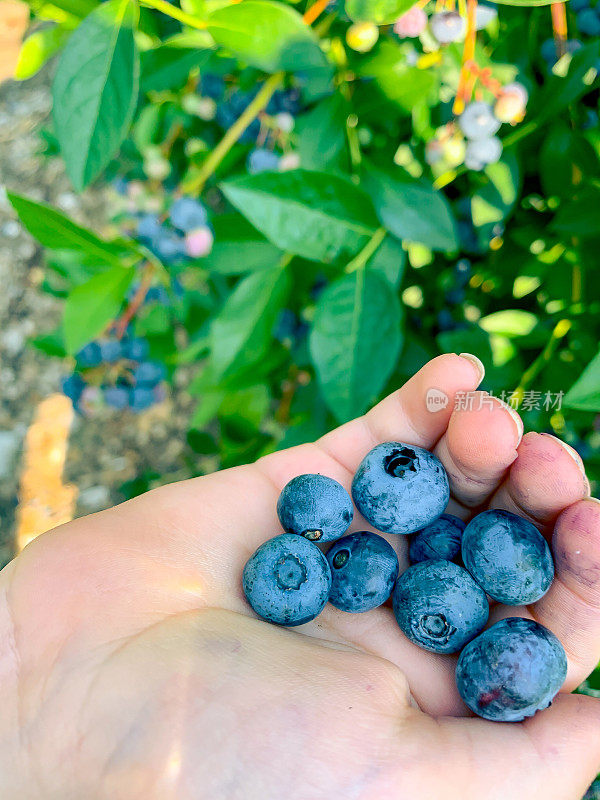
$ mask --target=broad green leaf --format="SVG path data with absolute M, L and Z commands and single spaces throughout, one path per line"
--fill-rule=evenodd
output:
M 520 7 L 534 7 L 551 5 L 554 0 L 495 0 L 496 4 L 504 5 Z
M 277 314 L 282 307 L 290 288 L 290 277 L 287 269 L 280 267 L 268 272 L 259 272 L 241 279 L 212 323 L 210 334 L 211 350 L 211 363 L 218 374 L 233 373 L 240 367 L 245 367 L 259 360 L 266 352 L 271 341 L 272 332 Z
M 600 412 L 600 350 L 564 397 L 564 405 L 571 408 L 587 411 Z
M 538 320 L 536 316 L 532 313 L 521 309 L 506 309 L 486 315 L 479 321 L 479 325 L 487 332 L 491 334 L 498 334 L 511 338 L 516 337 L 525 336 L 531 333 L 537 324 Z
M 164 45 L 141 53 L 140 59 L 141 67 L 140 88 L 142 92 L 155 91 L 162 91 L 181 87 L 187 79 L 191 70 L 204 64 L 209 59 L 210 51 L 197 49 L 174 47 Z
M 388 231 L 401 240 L 422 244 L 433 250 L 454 250 L 458 247 L 454 220 L 448 202 L 442 193 L 434 189 L 430 183 L 425 180 L 414 179 L 399 169 L 392 176 L 371 167 L 365 174 L 365 185 L 374 202 L 379 218 Z
M 584 188 L 571 199 L 565 202 L 559 209 L 551 225 L 551 229 L 564 235 L 591 238 L 597 237 L 600 233 L 600 217 L 598 210 L 600 199 L 600 189 L 591 186 Z
M 344 99 L 338 92 L 325 98 L 307 113 L 301 115 L 297 118 L 293 134 L 297 137 L 297 145 L 301 163 L 303 168 L 311 170 L 323 170 L 334 171 L 347 165 L 345 126 L 349 110 L 348 105 Z
M 148 103 L 141 111 L 138 115 L 132 128 L 131 137 L 141 155 L 158 139 L 162 121 L 164 116 L 165 106 L 161 104 Z
M 71 34 L 71 30 L 55 25 L 35 32 L 24 41 L 20 51 L 14 77 L 18 80 L 25 80 L 36 74 L 40 69 L 65 43 Z
M 222 214 L 215 217 L 214 224 L 215 241 L 210 254 L 201 260 L 201 267 L 211 272 L 226 275 L 235 275 L 262 270 L 269 270 L 275 268 L 283 256 L 283 251 L 264 239 L 258 232 L 245 218 L 237 214 Z
M 222 8 L 212 13 L 208 19 L 208 29 L 216 42 L 249 64 L 269 72 L 280 70 L 297 71 L 323 67 L 326 63 L 325 57 L 319 46 L 318 38 L 314 32 L 304 21 L 298 12 L 286 5 L 268 0 L 244 0 L 244 2 Z
M 346 0 L 345 5 L 345 9 L 348 16 L 355 21 L 365 21 L 374 22 L 379 25 L 389 24 L 393 22 L 414 4 L 413 0 Z
M 234 179 L 220 185 L 228 200 L 260 231 L 272 242 L 283 250 L 317 261 L 330 261 L 343 254 L 353 254 L 363 246 L 379 225 L 369 198 L 356 186 L 340 177 L 323 173 L 297 170 L 283 173 L 266 173 Z
M 139 77 L 139 59 L 134 39 L 134 30 L 137 18 L 137 7 L 129 0 L 110 0 L 97 7 L 82 23 L 71 36 L 60 59 L 53 86 L 53 115 L 56 132 L 69 176 L 76 189 L 80 191 L 98 175 L 118 149 L 126 135 L 136 106 Z
M 71 354 L 75 353 L 84 345 L 101 333 L 109 322 L 115 318 L 119 311 L 135 274 L 134 270 L 121 267 L 114 267 L 107 271 L 95 276 L 85 283 L 73 289 L 66 300 L 63 319 L 63 332 L 66 350 Z
M 361 269 L 334 282 L 323 293 L 318 303 L 309 341 L 310 352 L 327 405 L 341 423 L 364 412 L 382 390 L 394 368 L 401 344 L 401 311 L 398 297 L 388 281 L 374 270 Z
M 59 212 L 43 204 L 37 203 L 24 197 L 8 192 L 8 198 L 24 226 L 44 247 L 59 250 L 72 250 L 81 251 L 96 259 L 98 263 L 121 265 L 122 259 L 123 245 L 119 242 L 107 242 L 101 239 L 92 232 L 76 224 Z
M 421 105 L 438 80 L 436 73 L 432 70 L 419 69 L 407 63 L 406 52 L 397 43 L 390 41 L 383 41 L 373 54 L 361 60 L 358 67 L 361 76 L 376 79 L 374 85 L 364 87 L 364 92 L 370 95 L 377 94 L 377 90 L 408 114 L 417 106 Z
M 85 17 L 93 11 L 98 4 L 97 0 L 52 0 L 52 3 L 48 3 L 43 0 L 29 0 L 29 4 L 38 18 L 43 19 L 54 19 L 51 10 L 53 8 L 72 16 L 81 19 Z
M 54 331 L 54 332 L 36 337 L 30 340 L 31 346 L 49 356 L 64 358 L 67 354 L 65 350 L 62 333 L 62 331 Z
M 386 235 L 385 239 L 367 264 L 367 268 L 371 270 L 375 270 L 384 275 L 393 287 L 397 288 L 401 283 L 404 271 L 406 265 L 407 255 L 400 242 L 392 236 Z

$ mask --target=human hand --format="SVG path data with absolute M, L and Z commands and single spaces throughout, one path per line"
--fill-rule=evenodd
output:
M 578 800 L 600 766 L 600 701 L 569 694 L 593 669 L 600 655 L 600 504 L 591 499 L 580 458 L 550 435 L 523 432 L 519 419 L 494 399 L 491 409 L 453 410 L 456 392 L 475 390 L 481 377 L 474 362 L 451 354 L 434 359 L 404 386 L 363 417 L 341 427 L 315 443 L 272 454 L 253 464 L 161 488 L 113 509 L 67 524 L 36 539 L 0 575 L 0 795 L 3 800 L 346 800 L 394 800 L 434 798 L 476 800 L 536 798 Z M 274 508 L 280 490 L 292 476 L 310 471 L 329 475 L 348 487 L 359 461 L 378 441 L 399 440 L 434 450 L 448 470 L 453 497 L 449 510 L 466 518 L 489 504 L 529 516 L 552 541 L 557 576 L 549 592 L 529 609 L 496 607 L 491 616 L 532 616 L 559 636 L 570 664 L 564 690 L 551 707 L 520 724 L 500 724 L 469 717 L 454 684 L 455 658 L 421 651 L 403 636 L 388 606 L 354 616 L 328 605 L 316 621 L 294 629 L 281 629 L 256 619 L 240 587 L 243 565 L 258 545 L 281 531 Z M 425 394 L 435 387 L 450 397 L 446 408 L 433 413 L 426 409 Z M 406 539 L 392 536 L 402 567 L 406 567 Z M 352 530 L 369 528 L 357 515 Z

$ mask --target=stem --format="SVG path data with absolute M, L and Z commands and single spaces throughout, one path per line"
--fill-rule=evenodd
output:
M 164 0 L 141 0 L 142 5 L 153 8 L 191 27 L 202 30 L 207 28 L 206 22 L 197 19 L 193 16 L 188 14 Z
M 125 333 L 128 325 L 141 307 L 152 284 L 154 276 L 154 266 L 149 263 L 144 266 L 141 281 L 134 296 L 122 315 L 115 323 L 115 332 L 117 339 L 121 339 Z
M 469 101 L 473 91 L 474 81 L 470 73 L 469 64 L 474 61 L 475 54 L 476 34 L 476 22 L 477 0 L 467 0 L 467 25 L 462 60 L 462 64 L 456 96 L 453 108 L 453 112 L 456 116 L 464 110 L 465 104 Z
M 519 403 L 522 401 L 525 389 L 531 382 L 541 371 L 551 359 L 558 343 L 569 331 L 572 324 L 570 320 L 566 319 L 562 319 L 556 324 L 548 341 L 543 350 L 528 369 L 524 372 L 519 385 L 512 396 L 517 398 Z
M 386 235 L 386 229 L 380 226 L 374 233 L 362 250 L 349 263 L 346 268 L 346 273 L 351 273 L 359 269 L 363 268 L 382 243 Z
M 243 133 L 261 111 L 265 108 L 284 76 L 284 72 L 276 72 L 266 81 L 256 96 L 239 117 L 227 131 L 221 140 L 209 155 L 196 175 L 192 176 L 183 183 L 182 190 L 185 194 L 197 195 L 201 192 L 207 180 L 215 171 L 221 162 Z
M 567 37 L 567 26 L 566 7 L 563 2 L 553 2 L 551 5 L 551 14 L 554 36 L 557 58 L 560 58 L 565 52 L 565 45 Z
M 329 4 L 330 0 L 318 0 L 311 6 L 310 6 L 304 14 L 303 17 L 304 22 L 308 25 L 312 24 L 321 14 L 326 8 Z
M 362 157 L 357 129 L 357 119 L 355 114 L 350 113 L 346 116 L 345 125 L 350 157 L 352 174 L 355 180 L 361 168 Z M 340 83 L 340 90 L 343 96 L 350 106 L 352 99 L 350 88 L 346 79 L 343 76 Z

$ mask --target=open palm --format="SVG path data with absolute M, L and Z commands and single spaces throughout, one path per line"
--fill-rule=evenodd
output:
M 270 455 L 255 464 L 164 487 L 111 510 L 73 522 L 38 538 L 0 574 L 0 795 L 3 800 L 332 800 L 474 799 L 580 798 L 600 765 L 600 702 L 569 694 L 593 668 L 600 654 L 600 504 L 589 499 L 589 486 L 576 455 L 552 437 L 533 433 L 523 436 L 519 420 L 498 402 L 453 411 L 456 392 L 475 390 L 481 377 L 474 361 L 449 354 L 431 361 L 409 382 L 366 415 L 330 433 L 318 442 Z M 449 510 L 464 517 L 489 504 L 529 516 L 552 541 L 558 575 L 546 597 L 527 609 L 492 609 L 492 616 L 529 615 L 556 632 L 570 658 L 565 692 L 550 709 L 521 724 L 496 724 L 469 717 L 454 686 L 454 657 L 433 655 L 417 648 L 402 635 L 388 606 L 357 616 L 329 607 L 313 622 L 295 629 L 280 629 L 256 619 L 240 591 L 243 563 L 260 543 L 281 531 L 274 508 L 279 491 L 290 478 L 305 471 L 326 473 L 349 488 L 355 467 L 370 448 L 385 440 L 400 440 L 434 450 L 448 470 L 453 496 Z M 447 394 L 450 403 L 436 412 L 428 411 L 424 398 L 432 387 Z M 405 538 L 391 536 L 402 566 L 406 565 Z M 359 517 L 352 529 L 369 528 Z

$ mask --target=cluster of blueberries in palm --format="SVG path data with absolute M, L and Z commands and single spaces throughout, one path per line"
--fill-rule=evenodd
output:
M 421 648 L 440 654 L 460 653 L 456 669 L 457 688 L 466 705 L 479 716 L 496 721 L 519 721 L 550 705 L 566 676 L 566 655 L 559 641 L 549 630 L 533 620 L 512 616 L 488 627 L 489 599 L 513 607 L 538 601 L 549 589 L 554 577 L 554 566 L 548 542 L 531 522 L 512 513 L 495 509 L 477 514 L 468 524 L 445 512 L 450 496 L 448 477 L 439 459 L 427 450 L 399 442 L 380 443 L 364 457 L 354 477 L 350 495 L 336 480 L 318 473 L 295 476 L 282 490 L 276 507 L 284 533 L 264 542 L 247 561 L 243 573 L 243 592 L 255 612 L 266 620 L 283 626 L 298 626 L 317 618 L 328 602 L 343 612 L 365 613 L 391 600 L 396 621 L 406 637 Z M 409 567 L 400 573 L 397 551 L 385 537 L 369 530 L 348 533 L 355 507 L 370 526 L 385 534 L 409 536 Z M 320 544 L 331 544 L 327 551 L 320 550 Z
M 239 138 L 239 142 L 256 145 L 249 153 L 247 159 L 247 169 L 252 175 L 267 171 L 285 171 L 299 166 L 299 159 L 296 153 L 290 151 L 288 137 L 295 125 L 295 118 L 301 110 L 301 94 L 298 88 L 292 87 L 275 91 L 265 109 L 264 113 L 252 121 Z M 201 77 L 199 88 L 203 100 L 209 99 L 214 105 L 214 119 L 225 130 L 229 129 L 255 98 L 259 89 L 243 90 L 239 86 L 229 85 L 221 75 L 206 74 Z
M 213 233 L 209 223 L 207 208 L 198 200 L 187 197 L 180 197 L 173 202 L 166 217 L 153 213 L 140 214 L 136 222 L 135 237 L 160 259 L 164 264 L 174 266 L 182 264 L 186 259 L 206 256 L 212 249 Z
M 98 406 L 105 405 L 120 410 L 129 409 L 137 414 L 165 399 L 164 383 L 166 372 L 163 364 L 149 359 L 149 344 L 146 339 L 137 337 L 126 337 L 122 339 L 110 338 L 90 342 L 77 353 L 75 370 L 63 380 L 62 387 L 64 393 L 72 400 L 75 410 L 84 416 L 90 416 Z

